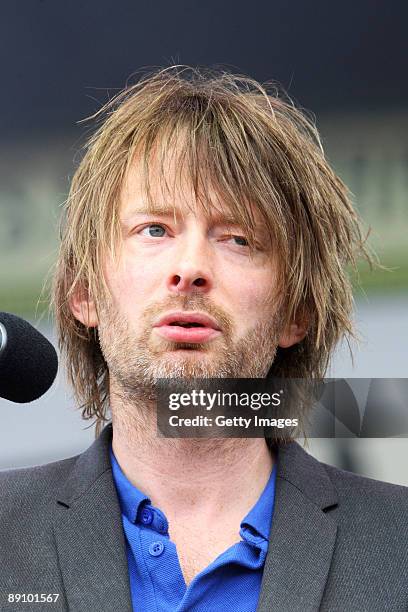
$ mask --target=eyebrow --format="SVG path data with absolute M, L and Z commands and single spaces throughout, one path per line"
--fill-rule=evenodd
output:
M 124 222 L 128 222 L 136 216 L 139 215 L 149 215 L 169 217 L 174 217 L 174 209 L 168 206 L 158 205 L 153 205 L 148 208 L 146 207 L 140 207 L 132 209 L 122 220 Z M 230 214 L 218 212 L 211 216 L 211 220 L 214 222 L 223 222 L 232 225 L 241 225 L 237 218 Z M 178 216 L 178 212 L 176 208 L 176 216 Z

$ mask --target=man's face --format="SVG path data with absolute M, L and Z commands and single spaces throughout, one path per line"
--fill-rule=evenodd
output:
M 251 257 L 242 228 L 227 222 L 216 209 L 211 219 L 198 205 L 193 213 L 185 205 L 193 195 L 188 183 L 175 192 L 172 207 L 157 214 L 146 213 L 140 170 L 135 162 L 124 186 L 120 211 L 123 234 L 119 260 L 105 259 L 104 273 L 111 295 L 110 303 L 99 304 L 97 323 L 101 348 L 108 366 L 111 380 L 128 392 L 141 386 L 150 387 L 157 377 L 264 377 L 271 366 L 279 340 L 279 316 L 276 297 L 277 272 L 260 217 L 257 237 L 261 246 Z M 188 328 L 177 324 L 186 314 L 205 326 Z M 162 195 L 152 182 L 152 193 L 157 206 L 164 208 Z M 210 317 L 211 321 L 199 320 L 198 315 Z M 171 320 L 161 321 L 168 314 Z M 178 213 L 174 219 L 173 205 Z

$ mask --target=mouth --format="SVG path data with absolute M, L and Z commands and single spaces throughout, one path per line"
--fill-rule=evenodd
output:
M 157 334 L 165 338 L 174 342 L 205 343 L 217 337 L 222 333 L 216 321 L 203 313 L 192 313 L 179 312 L 166 315 L 157 321 L 153 328 Z
M 179 326 L 187 328 L 194 327 L 205 327 L 203 324 L 195 322 L 190 322 L 177 321 L 169 323 L 170 326 Z

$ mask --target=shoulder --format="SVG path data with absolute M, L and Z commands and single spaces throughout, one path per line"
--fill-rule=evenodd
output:
M 376 480 L 343 470 L 326 464 L 322 465 L 338 495 L 338 504 L 334 512 L 340 529 L 343 534 L 348 533 L 347 539 L 354 538 L 356 542 L 364 539 L 364 546 L 368 548 L 382 542 L 381 548 L 385 553 L 385 548 L 397 555 L 397 550 L 408 563 L 408 487 Z
M 112 427 L 108 425 L 94 441 L 91 446 L 82 453 L 70 458 L 43 465 L 28 468 L 7 470 L 0 472 L 0 488 L 2 496 L 2 502 L 0 509 L 2 516 L 7 515 L 10 519 L 14 516 L 24 507 L 24 516 L 33 515 L 45 515 L 54 512 L 58 502 L 63 504 L 68 503 L 85 492 L 103 475 L 111 468 L 109 453 L 109 448 L 112 436 Z
M 345 526 L 350 530 L 362 528 L 364 532 L 377 530 L 379 535 L 387 530 L 391 530 L 408 532 L 408 487 L 388 483 L 363 476 L 323 463 L 314 457 L 299 444 L 295 442 L 284 447 L 279 451 L 280 465 L 278 469 L 278 477 L 288 482 L 297 489 L 311 502 L 319 507 L 326 513 L 336 518 L 339 524 Z
M 344 470 L 335 467 L 324 463 L 321 463 L 338 493 L 340 498 L 344 502 L 348 501 L 350 504 L 357 503 L 364 503 L 368 502 L 372 503 L 381 504 L 392 502 L 401 506 L 401 508 L 408 508 L 408 487 L 389 483 L 377 480 Z
M 0 471 L 0 487 L 2 500 L 1 509 L 2 513 L 24 506 L 26 510 L 32 509 L 33 507 L 44 506 L 52 500 L 55 502 L 56 493 L 69 474 L 78 457 L 78 456 L 43 465 L 26 468 L 14 469 L 8 469 Z

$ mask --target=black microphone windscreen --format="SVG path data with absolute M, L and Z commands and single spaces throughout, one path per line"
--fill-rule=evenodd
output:
M 58 368 L 58 357 L 53 345 L 38 331 L 28 322 L 13 314 L 0 312 L 0 322 L 6 330 L 6 334 L 0 332 L 0 348 L 2 335 L 3 339 L 3 348 L 0 352 L 0 397 L 14 402 L 23 403 L 30 402 L 40 397 L 50 388 L 55 378 Z M 4 347 L 4 335 L 6 335 L 6 339 Z

